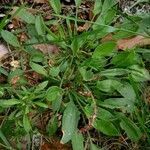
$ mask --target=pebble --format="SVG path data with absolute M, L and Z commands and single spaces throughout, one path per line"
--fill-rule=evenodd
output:
M 9 51 L 7 47 L 3 44 L 0 44 L 0 59 L 2 59 Z

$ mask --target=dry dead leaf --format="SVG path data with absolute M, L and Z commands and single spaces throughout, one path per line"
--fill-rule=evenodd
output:
M 0 59 L 2 59 L 9 51 L 5 45 L 4 44 L 0 44 Z
M 23 32 L 18 35 L 19 39 L 21 42 L 25 42 L 28 38 L 28 37 L 25 32 Z
M 47 2 L 47 0 L 34 0 L 35 3 L 42 4 Z
M 58 54 L 59 50 L 60 51 L 59 47 L 55 46 L 57 45 L 45 44 L 37 44 L 32 46 L 34 47 L 34 48 L 39 50 L 45 54 L 48 54 L 46 53 L 51 54 Z
M 77 31 L 81 32 L 86 31 L 89 29 L 90 25 L 87 21 L 83 26 L 79 26 L 77 30 Z
M 117 41 L 114 39 L 112 34 L 109 34 L 101 40 L 101 42 L 114 41 L 116 41 L 117 45 L 117 47 L 120 51 L 121 50 L 131 49 L 137 46 L 141 46 L 150 45 L 150 38 L 146 38 L 142 36 L 138 35 L 134 37 L 122 39 L 120 39 Z
M 150 45 L 150 38 L 146 38 L 142 36 L 138 35 L 139 36 L 136 36 L 132 38 L 121 39 L 117 41 L 117 48 L 123 50 L 129 49 L 133 48 L 137 46 L 141 46 Z
M 41 150 L 71 150 L 71 147 L 67 144 L 62 144 L 56 139 L 52 139 L 50 143 L 45 143 L 41 146 Z
M 20 79 L 20 77 L 18 76 L 14 77 L 13 77 L 10 82 L 11 84 L 15 86 L 19 81 Z

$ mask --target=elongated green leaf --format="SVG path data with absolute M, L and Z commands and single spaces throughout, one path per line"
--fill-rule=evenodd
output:
M 61 10 L 61 5 L 60 0 L 49 0 L 49 2 L 51 6 L 56 14 L 60 14 Z
M 121 108 L 119 109 L 124 108 L 129 106 L 127 105 L 131 103 L 130 102 L 128 99 L 122 98 L 110 98 L 105 100 L 103 101 L 105 102 L 100 103 L 101 106 L 112 109 Z
M 119 109 L 124 112 L 127 112 L 132 113 L 134 111 L 135 105 L 133 101 L 129 99 L 125 98 L 111 98 L 104 100 L 104 102 L 102 102 L 101 101 L 100 106 L 102 106 L 106 108 L 115 109 Z
M 95 50 L 92 56 L 94 58 L 100 58 L 102 56 L 108 56 L 112 55 L 112 53 L 116 48 L 116 43 L 112 42 L 108 42 L 104 43 L 98 46 Z
M 74 55 L 76 55 L 79 50 L 80 46 L 79 48 L 79 44 L 77 38 L 74 38 L 73 42 L 72 40 L 71 48 L 72 50 Z
M 35 27 L 38 34 L 39 35 L 41 36 L 45 34 L 45 27 L 43 19 L 41 16 L 37 16 L 35 20 Z
M 31 124 L 29 119 L 27 115 L 24 115 L 23 118 L 23 124 L 24 128 L 27 133 L 31 130 Z
M 122 129 L 124 129 L 129 138 L 134 141 L 137 141 L 141 138 L 142 134 L 140 130 L 136 124 L 126 117 L 125 116 L 121 116 L 121 121 L 120 125 Z
M 113 118 L 115 117 L 108 111 L 107 110 L 100 107 L 97 107 L 97 118 L 105 120 L 109 120 Z M 94 105 L 88 105 L 88 104 L 84 107 L 84 111 L 88 119 L 89 118 L 94 114 Z M 101 101 L 99 104 L 101 107 L 101 102 L 103 104 Z
M 116 87 L 116 89 L 121 95 L 127 99 L 129 99 L 134 102 L 136 98 L 136 95 L 134 90 L 132 86 L 128 83 L 123 83 L 125 84 L 121 84 L 123 85 L 119 87 Z
M 83 146 L 84 139 L 82 134 L 77 132 L 78 131 L 76 131 L 73 136 L 72 138 L 72 142 L 73 150 L 84 150 L 84 144 Z
M 45 81 L 39 84 L 38 85 L 35 90 L 35 92 L 40 92 L 38 91 L 44 90 L 44 87 L 45 89 L 48 84 L 48 81 Z
M 94 16 L 95 16 L 101 12 L 102 6 L 102 0 L 95 0 L 93 12 Z
M 48 101 L 54 101 L 58 99 L 61 99 L 62 97 L 62 89 L 56 86 L 53 86 L 51 87 L 47 90 L 46 97 Z
M 96 129 L 107 135 L 112 136 L 118 136 L 119 134 L 119 132 L 115 126 L 109 121 L 104 120 L 100 119 L 96 119 L 93 125 L 95 129 Z
M 0 98 L 5 94 L 4 89 L 5 88 L 0 87 Z
M 48 76 L 48 72 L 46 71 L 44 67 L 38 64 L 31 62 L 30 65 L 33 70 L 40 74 L 45 75 L 43 76 Z
M 44 108 L 48 108 L 48 105 L 42 102 L 34 102 L 34 104 L 40 107 Z
M 113 114 L 112 114 L 108 111 L 106 109 L 100 108 L 98 107 L 97 117 L 100 119 L 105 120 L 109 120 L 114 118 Z
M 138 24 L 130 21 L 131 22 L 125 22 L 125 23 L 120 25 L 120 29 L 123 29 L 132 31 L 133 32 L 128 32 L 121 30 L 117 31 L 114 35 L 113 37 L 116 39 L 119 39 L 131 37 L 131 36 L 136 35 L 136 31 L 137 33 L 139 26 L 138 28 Z
M 5 136 L 1 130 L 0 128 L 0 138 L 5 144 L 8 148 L 12 149 L 10 144 Z
M 59 110 L 62 102 L 62 95 L 60 95 L 56 100 L 52 101 L 52 108 L 54 112 Z
M 71 140 L 72 137 L 75 131 L 76 129 L 77 131 L 77 126 L 79 118 L 79 113 L 76 107 L 73 102 L 69 102 L 64 112 L 62 122 L 62 128 L 63 136 L 61 140 L 61 143 L 66 143 L 70 140 Z
M 99 29 L 100 25 L 107 25 L 111 24 L 111 23 L 114 19 L 116 15 L 116 10 L 114 9 L 109 10 L 106 14 L 100 14 L 96 21 L 95 20 L 95 24 L 92 26 L 94 30 L 97 29 Z M 114 31 L 113 27 L 112 28 Z
M 103 149 L 102 149 L 96 146 L 95 144 L 91 143 L 90 146 L 90 150 L 105 150 Z
M 49 135 L 50 136 L 54 135 L 58 128 L 58 120 L 56 116 L 53 116 L 49 121 L 47 127 L 47 131 Z
M 133 51 L 129 52 L 125 52 L 118 54 L 114 57 L 113 56 L 112 63 L 113 64 L 118 67 L 128 67 L 132 65 L 133 65 L 138 62 L 137 56 L 135 52 Z
M 105 0 L 102 7 L 102 14 L 107 13 L 107 11 L 111 9 L 117 2 L 117 0 Z
M 131 75 L 134 80 L 134 81 L 139 82 L 147 81 L 150 80 L 150 76 L 149 71 L 144 68 L 141 67 L 137 65 L 134 65 L 130 67 L 131 73 Z
M 29 24 L 34 24 L 35 22 L 35 17 L 36 16 L 32 15 L 33 14 L 29 12 L 25 9 L 23 9 L 19 11 L 19 14 L 18 12 L 16 16 L 20 18 L 22 20 Z M 19 9 L 19 8 L 18 7 L 18 9 Z
M 113 69 L 107 69 L 103 71 L 100 72 L 100 75 L 103 76 L 109 77 L 114 76 L 118 76 L 125 75 L 129 73 L 129 70 L 120 68 L 115 68 Z
M 3 107 L 10 107 L 14 105 L 20 104 L 21 102 L 19 100 L 15 99 L 11 99 L 7 100 L 0 100 L 0 106 Z
M 97 84 L 97 88 L 102 91 L 105 92 L 113 92 L 115 89 L 116 86 L 118 88 L 122 86 L 122 85 L 119 81 L 115 80 L 108 79 L 106 80 L 98 81 Z
M 7 76 L 8 76 L 8 72 L 3 68 L 0 66 L 0 75 L 3 74 Z
M 6 30 L 2 30 L 1 33 L 2 38 L 8 43 L 13 46 L 16 47 L 20 47 L 19 41 L 18 40 L 16 36 L 12 33 Z

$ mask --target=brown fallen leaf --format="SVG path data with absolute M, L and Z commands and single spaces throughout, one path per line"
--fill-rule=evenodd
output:
M 28 37 L 26 33 L 24 32 L 23 32 L 18 35 L 19 41 L 24 42 L 28 39 Z
M 41 146 L 41 150 L 71 150 L 71 149 L 70 145 L 66 144 L 62 144 L 56 139 L 52 139 L 50 143 L 45 143 Z
M 150 45 L 150 38 L 146 38 L 140 35 L 135 36 L 130 38 L 121 39 L 117 40 L 114 39 L 112 34 L 109 34 L 101 40 L 102 44 L 104 42 L 111 41 L 115 41 L 117 44 L 117 49 L 122 50 L 131 49 L 135 47 L 140 46 Z
M 34 2 L 38 4 L 42 4 L 47 2 L 47 0 L 34 0 Z
M 32 46 L 34 47 L 34 48 L 39 50 L 45 54 L 48 54 L 46 53 L 51 54 L 58 54 L 60 50 L 59 47 L 55 46 L 57 45 L 45 44 L 37 44 Z
M 4 44 L 0 44 L 0 59 L 2 59 L 9 51 L 5 45 Z
M 91 25 L 92 24 L 89 24 L 88 22 L 86 23 L 82 26 L 79 26 L 77 29 L 77 31 L 81 32 L 86 31 L 88 30 Z
M 150 45 L 150 38 L 146 38 L 142 36 L 138 35 L 139 36 L 136 36 L 132 38 L 121 39 L 117 41 L 117 48 L 123 50 L 129 49 L 133 48 L 137 46 L 141 46 Z

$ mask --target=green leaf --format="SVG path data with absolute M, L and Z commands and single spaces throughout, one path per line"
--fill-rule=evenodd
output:
M 74 134 L 75 130 L 77 130 L 77 126 L 79 118 L 79 112 L 77 108 L 76 107 L 73 102 L 69 102 L 64 112 L 62 122 L 62 128 L 63 136 L 61 140 L 61 143 L 65 144 L 66 143 L 70 140 L 71 140 L 71 139 Z
M 98 112 L 97 117 L 100 119 L 108 121 L 109 120 L 113 119 L 114 117 L 110 112 L 105 109 L 101 108 L 98 107 Z
M 125 82 L 121 85 L 123 86 L 117 87 L 116 88 L 116 89 L 124 98 L 129 99 L 134 102 L 136 98 L 136 96 L 135 92 L 133 88 L 129 83 Z
M 59 75 L 60 69 L 59 67 L 51 67 L 50 70 L 50 75 L 54 77 L 57 77 Z
M 105 92 L 113 92 L 115 89 L 115 87 L 119 87 L 118 88 L 122 86 L 122 85 L 119 81 L 115 80 L 107 79 L 108 80 L 98 81 L 97 84 L 97 88 L 102 91 Z
M 79 44 L 77 38 L 74 38 L 71 44 L 71 48 L 73 52 L 73 55 L 76 55 L 79 50 L 80 46 L 79 48 Z
M 111 23 L 114 19 L 116 15 L 116 10 L 114 9 L 109 10 L 106 14 L 100 14 L 98 18 L 96 20 L 94 25 L 92 26 L 94 30 L 99 29 L 101 25 L 107 25 L 111 24 Z M 111 30 L 111 25 L 110 28 Z M 114 31 L 113 27 L 112 28 Z
M 48 73 L 43 66 L 40 65 L 32 62 L 30 62 L 30 65 L 32 69 L 36 72 L 45 76 L 48 76 Z
M 50 136 L 54 135 L 58 128 L 58 120 L 56 116 L 53 116 L 49 121 L 47 127 L 47 131 L 49 135 Z
M 56 86 L 52 86 L 47 90 L 46 97 L 48 101 L 54 101 L 62 98 L 62 89 Z
M 44 108 L 48 108 L 48 105 L 42 102 L 34 102 L 34 104 L 40 107 Z
M 95 144 L 91 143 L 90 146 L 90 150 L 105 150 L 103 149 L 102 149 L 96 146 Z
M 132 77 L 134 81 L 138 82 L 142 82 L 150 80 L 150 76 L 149 71 L 144 68 L 141 67 L 137 65 L 134 65 L 129 68 L 130 69 L 131 77 Z
M 92 80 L 94 75 L 92 71 L 90 70 L 87 71 L 85 67 L 81 67 L 80 69 L 79 67 L 79 71 L 82 76 L 84 81 L 88 81 Z
M 73 150 L 84 150 L 84 145 L 83 142 L 84 144 L 84 139 L 82 134 L 77 132 L 77 130 L 73 135 L 72 140 L 72 144 Z
M 142 133 L 136 124 L 126 117 L 122 115 L 121 116 L 121 121 L 120 125 L 123 130 L 125 130 L 126 133 L 129 138 L 134 141 L 137 141 L 141 138 L 142 134 Z
M 100 72 L 100 75 L 103 76 L 109 77 L 114 76 L 119 76 L 128 74 L 130 72 L 126 69 L 119 68 L 115 68 L 113 69 L 107 69 L 103 71 Z
M 95 16 L 101 12 L 102 8 L 102 1 L 100 0 L 95 0 L 93 12 L 94 16 Z
M 41 16 L 37 16 L 35 20 L 35 27 L 38 34 L 38 35 L 42 36 L 45 35 L 45 27 L 43 18 Z
M 108 111 L 107 110 L 100 107 L 98 107 L 97 108 L 97 118 L 105 120 L 109 120 L 114 118 L 114 116 Z M 84 112 L 89 120 L 94 113 L 94 107 L 96 107 L 92 104 L 91 103 L 90 107 L 88 103 L 84 108 Z M 101 106 L 101 102 L 99 102 L 99 105 Z
M 110 56 L 116 48 L 116 43 L 112 42 L 106 42 L 102 44 L 97 47 L 94 52 L 92 56 L 92 58 L 101 58 L 103 56 Z
M 33 15 L 25 9 L 21 9 L 23 10 L 19 11 L 19 13 L 17 13 L 16 17 L 22 18 L 20 19 L 22 20 L 29 24 L 34 24 L 35 23 L 35 19 L 34 15 Z M 18 9 L 19 9 L 19 8 L 18 7 Z
M 54 112 L 59 110 L 62 102 L 62 96 L 61 96 L 56 99 L 57 100 L 52 101 L 52 108 Z
M 100 119 L 96 119 L 93 125 L 95 129 L 96 129 L 105 134 L 111 136 L 118 136 L 119 134 L 119 132 L 113 124 L 114 123 L 112 123 L 109 121 L 104 120 Z
M 48 81 L 45 81 L 37 85 L 36 90 L 35 88 L 35 92 L 38 92 L 44 90 L 48 84 Z
M 4 96 L 5 93 L 4 88 L 0 87 L 0 99 L 3 95 Z
M 8 72 L 2 67 L 0 65 L 0 75 L 3 74 L 6 76 L 8 76 Z
M 102 13 L 101 11 L 102 14 L 107 13 L 107 11 L 111 9 L 117 2 L 117 0 L 105 0 L 102 7 Z
M 139 27 L 138 26 L 136 23 L 129 21 L 131 22 L 127 22 L 123 23 L 120 27 L 120 30 L 115 33 L 113 37 L 113 38 L 118 39 L 126 38 L 130 37 L 134 35 L 136 35 L 136 33 Z M 131 31 L 132 32 L 123 31 L 122 29 Z
M 128 67 L 138 62 L 137 56 L 135 52 L 133 50 L 129 52 L 124 52 L 117 54 L 114 58 L 113 56 L 112 63 L 113 64 L 118 67 Z
M 8 43 L 13 46 L 16 47 L 20 47 L 19 41 L 18 40 L 16 36 L 12 33 L 6 30 L 2 30 L 1 33 L 2 38 Z
M 0 138 L 5 144 L 8 148 L 12 149 L 12 148 L 10 144 L 5 136 L 1 130 L 0 128 Z
M 79 7 L 81 5 L 82 1 L 83 0 L 75 0 L 76 7 Z
M 105 107 L 108 108 L 112 109 L 119 108 L 123 108 L 123 109 L 129 105 L 130 103 L 131 102 L 127 99 L 123 98 L 111 98 L 104 100 L 104 102 L 100 103 L 100 105 Z
M 49 0 L 49 2 L 51 6 L 56 14 L 60 14 L 61 10 L 61 5 L 60 0 Z
M 15 99 L 11 99 L 7 100 L 0 100 L 0 106 L 3 107 L 10 107 L 14 105 L 20 104 L 21 102 L 19 100 Z
M 24 115 L 23 118 L 23 124 L 24 128 L 27 133 L 31 130 L 31 126 L 30 121 L 27 115 Z

